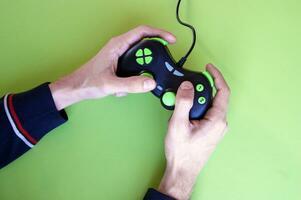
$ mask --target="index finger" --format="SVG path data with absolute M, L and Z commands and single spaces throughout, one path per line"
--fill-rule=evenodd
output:
M 161 29 L 153 28 L 149 26 L 142 25 L 125 33 L 121 35 L 116 37 L 115 39 L 118 40 L 117 44 L 118 46 L 116 50 L 118 51 L 118 55 L 120 56 L 135 43 L 145 37 L 154 37 L 156 36 L 161 38 L 165 40 L 170 43 L 175 43 L 176 39 L 174 35 L 169 32 L 165 31 Z
M 213 100 L 213 102 L 212 106 L 208 111 L 205 117 L 205 118 L 209 119 L 222 118 L 222 119 L 226 116 L 229 100 L 230 93 L 230 89 L 228 85 L 220 71 L 214 66 L 212 64 L 208 64 L 206 67 L 207 71 L 213 76 L 217 92 Z

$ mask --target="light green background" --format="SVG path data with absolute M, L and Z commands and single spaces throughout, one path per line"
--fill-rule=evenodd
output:
M 186 68 L 201 71 L 205 63 L 212 62 L 219 66 L 232 88 L 232 93 L 229 117 L 230 131 L 208 163 L 199 178 L 192 199 L 207 200 L 285 200 L 301 200 L 301 132 L 300 128 L 301 44 L 301 4 L 299 0 L 184 0 L 182 14 L 183 18 L 196 26 L 198 33 L 198 42 Z M 149 186 L 157 186 L 163 173 L 165 163 L 163 151 L 163 142 L 170 113 L 161 108 L 159 100 L 150 94 L 139 94 L 121 98 L 110 97 L 102 100 L 84 102 L 68 108 L 69 122 L 47 135 L 35 148 L 12 164 L 0 171 L 0 200 L 26 199 L 53 200 L 61 199 L 72 200 L 86 199 L 125 200 L 141 199 Z M 106 42 L 110 37 L 120 34 L 140 24 L 147 24 L 169 30 L 177 36 L 179 42 L 170 48 L 177 59 L 184 54 L 191 42 L 191 35 L 189 31 L 177 24 L 175 17 L 176 0 L 43 0 L 0 0 L 0 83 L 1 93 L 22 91 L 46 81 L 52 81 L 78 67 L 94 55 Z

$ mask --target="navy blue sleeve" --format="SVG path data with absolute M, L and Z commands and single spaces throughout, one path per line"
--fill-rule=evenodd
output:
M 64 110 L 60 111 L 57 110 L 50 90 L 47 82 L 31 90 L 22 93 L 14 94 L 8 94 L 0 99 L 0 168 L 5 166 L 23 154 L 34 146 L 48 132 L 62 124 L 68 120 L 67 114 Z
M 55 128 L 59 126 L 68 120 L 67 114 L 64 110 L 58 111 L 56 108 L 48 83 L 45 83 L 31 90 L 22 93 L 14 94 L 8 94 L 0 99 L 0 168 L 2 168 L 22 155 L 30 149 L 46 134 Z M 159 192 L 153 189 L 149 189 L 145 195 L 144 200 L 175 200 L 175 199 Z
M 143 200 L 177 200 L 173 198 L 159 192 L 154 189 L 150 188 L 150 190 L 149 188 Z

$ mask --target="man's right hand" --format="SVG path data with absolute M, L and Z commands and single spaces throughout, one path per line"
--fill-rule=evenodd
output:
M 178 90 L 176 100 L 176 104 L 174 112 L 170 120 L 168 131 L 165 141 L 165 152 L 167 161 L 167 165 L 164 176 L 159 187 L 159 191 L 179 200 L 187 200 L 190 196 L 195 182 L 198 175 L 214 150 L 216 146 L 223 137 L 227 130 L 227 125 L 226 116 L 230 91 L 230 90 L 221 73 L 213 65 L 208 64 L 206 68 L 211 73 L 214 78 L 217 92 L 214 98 L 212 107 L 207 112 L 204 118 L 200 120 L 189 121 L 189 112 L 193 104 L 194 92 L 193 85 L 189 82 L 183 82 Z

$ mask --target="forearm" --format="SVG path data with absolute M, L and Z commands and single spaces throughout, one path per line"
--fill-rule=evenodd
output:
M 80 94 L 80 88 L 75 81 L 71 76 L 67 76 L 60 79 L 50 84 L 49 87 L 51 91 L 57 110 L 61 110 L 67 107 L 80 101 L 81 101 L 82 98 Z
M 67 121 L 67 114 L 63 111 L 58 111 L 55 106 L 50 90 L 47 82 L 31 90 L 16 94 L 6 94 L 0 101 L 0 168 L 13 161 L 35 145 L 43 136 L 53 129 Z
M 84 94 L 88 92 L 86 88 L 85 83 L 82 78 L 83 77 L 85 76 L 84 71 L 79 68 L 79 69 L 70 74 L 59 79 L 50 84 L 49 87 L 51 91 L 56 107 L 59 111 L 71 105 L 81 101 L 85 99 L 85 97 L 89 95 L 88 94 Z

